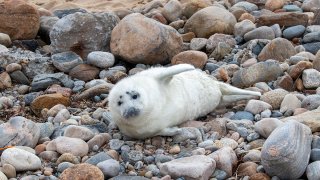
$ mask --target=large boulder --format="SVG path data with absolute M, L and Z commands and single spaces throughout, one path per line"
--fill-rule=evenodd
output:
M 111 31 L 116 25 L 119 21 L 119 18 L 115 14 L 111 13 L 103 13 L 99 14 L 89 13 L 84 13 L 79 12 L 72 14 L 68 15 L 57 21 L 52 28 L 50 35 L 51 45 L 53 48 L 54 53 L 69 51 L 73 51 L 79 55 L 83 58 L 86 58 L 89 53 L 93 51 L 109 51 L 109 45 L 111 37 Z
M 237 22 L 236 19 L 233 14 L 228 11 L 228 10 L 215 6 L 212 6 L 205 8 L 197 12 L 188 19 L 184 27 L 185 32 L 193 32 L 195 33 L 197 37 L 206 38 L 207 38 L 216 33 L 228 34 L 232 34 L 234 30 L 234 26 Z
M 22 39 L 34 39 L 36 36 L 38 32 L 40 25 L 39 13 L 38 12 L 33 6 L 26 3 L 22 1 L 18 1 L 10 0 L 2 3 L 0 3 L 0 32 L 7 34 L 10 36 L 11 40 Z
M 129 15 L 122 19 L 118 25 L 113 29 L 111 37 L 111 43 L 110 47 L 113 54 L 120 57 L 124 60 L 128 62 L 136 64 L 140 63 L 147 64 L 164 64 L 169 63 L 172 57 L 182 51 L 182 39 L 176 30 L 170 26 L 164 25 L 154 20 L 137 13 L 134 13 Z

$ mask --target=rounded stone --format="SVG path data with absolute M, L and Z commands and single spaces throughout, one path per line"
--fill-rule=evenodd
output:
M 65 130 L 64 136 L 73 138 L 77 138 L 81 139 L 85 141 L 89 140 L 94 137 L 94 133 L 89 129 L 85 127 L 79 126 L 72 125 L 68 126 Z
M 184 63 L 193 65 L 194 66 L 197 68 L 198 68 L 202 69 L 206 63 L 208 59 L 206 53 L 200 51 L 196 51 L 190 50 L 188 51 L 184 51 L 174 56 L 171 60 L 171 64 L 184 64 Z
M 245 112 L 246 111 L 250 112 L 255 115 L 260 113 L 266 110 L 267 109 L 272 109 L 272 106 L 269 104 L 265 102 L 258 100 L 256 100 L 252 99 L 254 100 L 249 100 L 249 101 L 246 106 L 245 108 Z
M 9 35 L 4 33 L 0 33 L 0 44 L 1 44 L 7 47 L 11 46 L 12 43 Z
M 7 177 L 8 178 L 16 178 L 16 171 L 15 167 L 10 164 L 3 164 L 2 167 L 2 171 Z
M 320 95 L 316 94 L 314 95 L 310 95 L 303 99 L 301 106 L 301 107 L 306 109 L 311 110 L 317 109 L 320 105 Z
M 170 22 L 172 22 L 179 19 L 182 14 L 182 9 L 183 11 L 182 4 L 177 0 L 170 0 L 168 3 L 167 2 L 163 8 L 162 13 L 165 18 Z
M 89 53 L 87 58 L 87 62 L 90 64 L 100 68 L 108 68 L 113 66 L 115 62 L 115 58 L 113 54 L 112 53 L 99 51 L 95 51 L 90 53 Z
M 165 64 L 169 62 L 173 56 L 177 54 L 182 51 L 182 47 L 183 43 L 181 37 L 175 29 L 170 26 L 163 25 L 159 22 L 146 17 L 138 13 L 134 13 L 129 15 L 122 19 L 120 23 L 113 29 L 111 37 L 111 51 L 115 56 L 119 56 L 124 60 L 128 62 L 136 64 L 140 63 L 145 64 Z
M 259 133 L 262 137 L 267 138 L 268 138 L 271 133 L 278 127 L 284 124 L 283 123 L 283 122 L 275 118 L 265 118 L 259 121 L 254 124 L 254 130 Z
M 302 78 L 304 87 L 307 88 L 315 88 L 320 87 L 320 72 L 315 69 L 305 69 L 302 74 Z
M 265 3 L 265 8 L 269 10 L 274 11 L 274 10 L 282 8 L 284 5 L 285 1 L 281 0 L 267 0 Z
M 113 159 L 108 159 L 110 160 L 103 161 L 97 164 L 97 166 L 103 173 L 105 177 L 110 178 L 118 175 L 120 171 L 120 166 L 119 162 Z
M 271 40 L 275 38 L 275 34 L 272 28 L 267 26 L 262 26 L 257 28 L 256 28 L 250 31 L 245 34 L 244 33 L 244 37 L 245 41 L 249 41 L 255 39 L 261 39 L 259 38 L 267 39 Z
M 230 119 L 235 120 L 241 120 L 243 119 L 252 120 L 253 122 L 254 118 L 253 114 L 247 111 L 239 111 L 235 113 Z
M 11 73 L 15 71 L 21 70 L 22 68 L 22 66 L 20 64 L 16 63 L 10 63 L 12 64 L 8 64 L 6 67 L 6 71 L 7 73 Z
M 235 25 L 237 21 L 233 14 L 228 11 L 225 9 L 215 6 L 212 6 L 201 9 L 190 17 L 187 21 L 184 27 L 185 32 L 194 32 L 198 38 L 207 38 L 216 33 L 228 34 L 232 34 L 234 30 L 234 25 Z
M 82 64 L 83 62 L 82 58 L 74 52 L 68 51 L 69 52 L 64 52 L 55 54 L 51 56 L 52 61 L 54 66 L 59 70 L 63 72 L 67 73 L 72 69 L 78 65 Z
M 79 64 L 70 70 L 69 75 L 74 78 L 76 78 L 83 81 L 89 81 L 95 79 L 98 75 L 100 71 L 98 68 L 87 64 Z
M 41 162 L 40 158 L 33 154 L 27 151 L 17 148 L 9 148 L 4 151 L 3 152 L 1 156 L 1 163 L 5 164 L 9 164 L 13 166 L 14 167 L 16 171 L 20 171 L 37 170 L 41 168 Z
M 252 21 L 248 20 L 243 20 L 243 21 L 236 23 L 234 27 L 234 35 L 237 36 L 243 37 L 245 34 L 255 29 L 256 27 L 256 26 Z
M 47 144 L 46 149 L 48 151 L 56 151 L 60 153 L 61 154 L 66 153 L 70 153 L 76 156 L 84 156 L 88 154 L 88 149 L 89 151 L 88 145 L 86 142 L 81 139 L 73 138 L 62 136 L 59 137 L 53 140 Z
M 270 91 L 263 94 L 260 99 L 265 102 L 271 105 L 273 109 L 279 109 L 284 98 L 289 92 L 283 89 L 276 89 L 271 91 Z
M 306 173 L 308 180 L 315 180 L 320 179 L 320 161 L 317 161 L 310 163 L 307 168 Z
M 276 38 L 272 40 L 271 41 L 271 42 L 266 45 L 262 50 L 258 56 L 258 60 L 263 61 L 270 59 L 274 59 L 278 61 L 282 62 L 294 55 L 296 54 L 295 48 L 294 47 L 291 42 L 286 39 L 282 38 Z
M 59 179 L 64 180 L 77 179 L 96 180 L 104 180 L 104 176 L 101 170 L 97 167 L 93 165 L 85 163 L 81 164 L 78 164 L 68 168 L 63 171 L 59 178 Z
M 304 27 L 306 26 L 300 25 L 296 25 L 298 26 L 293 26 L 288 28 L 283 31 L 283 37 L 289 40 L 291 40 L 291 39 L 300 37 L 304 33 L 306 28 Z

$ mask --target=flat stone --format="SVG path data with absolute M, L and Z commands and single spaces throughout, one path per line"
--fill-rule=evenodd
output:
M 160 165 L 160 170 L 161 174 L 168 175 L 175 178 L 182 177 L 180 176 L 186 177 L 192 179 L 206 180 L 207 179 L 211 176 L 215 169 L 216 164 L 214 160 L 212 158 L 202 155 L 193 155 L 195 156 L 186 157 L 178 159 L 175 159 L 171 161 L 164 163 Z
M 31 85 L 31 90 L 34 91 L 38 91 L 47 89 L 50 86 L 54 84 L 63 84 L 63 86 L 70 88 L 71 88 L 74 86 L 74 82 L 71 80 L 69 76 L 63 73 L 57 73 L 53 74 L 40 74 L 34 77 L 32 82 Z
M 88 128 L 80 126 L 71 125 L 69 126 L 65 129 L 65 131 L 64 136 L 69 137 L 83 139 L 81 140 L 87 141 L 94 137 L 94 132 L 93 132 Z
M 86 163 L 94 165 L 96 165 L 102 162 L 113 158 L 110 156 L 105 152 L 101 152 L 99 153 L 98 153 L 95 155 L 91 157 L 87 160 L 84 162 Z
M 275 38 L 275 36 L 274 32 L 272 28 L 267 26 L 263 26 L 256 28 L 250 31 L 245 34 L 244 33 L 244 37 L 245 41 L 249 41 L 255 39 L 261 39 L 259 38 L 267 39 L 271 40 Z
M 313 54 L 316 54 L 320 49 L 320 42 L 312 42 L 314 43 L 309 43 L 303 44 L 303 46 L 305 49 L 305 51 L 310 52 Z
M 22 71 L 18 70 L 16 71 L 15 71 L 11 73 L 10 72 L 10 76 L 12 80 L 12 81 L 20 84 L 29 85 L 30 83 L 29 79 L 26 76 Z
M 297 26 L 293 26 L 288 28 L 283 31 L 283 37 L 289 40 L 291 40 L 291 39 L 300 37 L 304 33 L 306 28 L 304 27 L 306 26 L 300 25 L 295 25 Z
M 264 144 L 261 153 L 261 162 L 267 174 L 271 176 L 277 176 L 282 179 L 296 179 L 300 177 L 305 171 L 309 162 L 309 158 L 311 150 L 311 143 L 312 137 L 310 128 L 298 122 L 294 121 L 288 121 L 282 126 L 274 130 L 268 138 Z
M 64 52 L 55 54 L 51 56 L 52 61 L 54 66 L 59 70 L 63 72 L 67 73 L 72 69 L 78 65 L 82 64 L 83 62 L 82 58 L 78 55 L 75 53 L 71 51 L 67 51 L 69 52 Z
M 320 72 L 314 69 L 307 69 L 303 71 L 302 76 L 303 84 L 305 88 L 315 88 L 320 87 Z
M 108 52 L 96 51 L 89 53 L 87 58 L 87 62 L 90 64 L 100 68 L 108 68 L 113 66 L 115 62 L 115 59 L 114 55 Z
M 57 138 L 48 143 L 46 149 L 48 151 L 56 151 L 60 153 L 61 154 L 66 153 L 70 153 L 76 156 L 84 156 L 88 154 L 88 144 L 84 141 L 81 139 L 67 137 L 61 136 Z
M 70 70 L 69 75 L 74 78 L 76 78 L 83 81 L 89 81 L 95 79 L 98 75 L 100 71 L 97 67 L 86 64 L 79 64 Z
M 256 114 L 258 114 L 262 112 L 267 109 L 272 109 L 272 106 L 268 103 L 263 101 L 257 100 L 252 99 L 254 100 L 249 100 L 249 101 L 246 106 L 245 108 L 245 112 L 246 111 L 250 112 L 255 115 Z
M 66 106 L 68 106 L 70 105 L 70 101 L 69 97 L 66 97 L 59 93 L 55 93 L 57 94 L 47 94 L 39 96 L 35 99 L 32 101 L 31 106 L 32 111 L 36 114 L 39 115 L 41 114 L 41 110 L 45 108 L 49 109 L 58 104 L 62 104 Z
M 103 161 L 97 164 L 97 166 L 103 173 L 105 177 L 109 178 L 114 177 L 118 175 L 119 175 L 120 170 L 120 166 L 119 162 L 113 159 L 110 159 Z
M 198 68 L 202 69 L 206 63 L 208 58 L 206 54 L 206 53 L 199 51 L 190 50 L 188 51 L 184 51 L 174 56 L 171 60 L 171 64 L 190 64 Z
M 243 37 L 245 34 L 255 29 L 256 27 L 256 26 L 252 21 L 248 20 L 243 20 L 243 21 L 236 23 L 234 27 L 234 35 L 237 36 Z
M 290 12 L 285 12 L 283 13 L 275 13 L 262 15 L 257 18 L 256 22 L 258 25 L 259 26 L 270 26 L 275 24 L 279 24 L 279 26 L 283 26 L 288 27 L 292 26 L 299 25 L 307 26 L 309 18 L 308 19 L 308 15 L 300 13 Z
M 250 2 L 242 1 L 240 2 L 239 2 L 235 4 L 231 7 L 231 9 L 234 8 L 241 8 L 250 13 L 250 12 L 255 11 L 259 10 L 258 9 L 258 6 L 257 5 Z
M 306 109 L 311 110 L 317 109 L 320 105 L 320 95 L 316 94 L 312 95 L 309 95 L 303 99 L 301 106 L 301 107 Z
M 1 162 L 4 164 L 10 164 L 14 167 L 16 171 L 20 171 L 39 170 L 41 167 L 41 160 L 35 155 L 27 151 L 17 148 L 9 148 L 4 151 L 3 152 L 1 156 Z
M 16 178 L 16 173 L 17 175 L 15 167 L 10 164 L 3 164 L 2 167 L 2 171 L 5 175 L 7 178 Z M 0 178 L 1 180 L 1 176 Z
M 300 62 L 299 62 L 295 65 L 291 66 L 288 70 L 288 72 L 292 79 L 295 80 L 299 77 L 300 77 L 303 72 L 305 69 L 309 69 L 312 68 L 312 63 L 307 61 L 302 61 Z
M 318 36 L 320 36 L 320 32 L 310 32 L 312 33 L 308 33 L 303 36 L 303 43 L 307 43 L 318 42 L 320 41 L 320 37 Z

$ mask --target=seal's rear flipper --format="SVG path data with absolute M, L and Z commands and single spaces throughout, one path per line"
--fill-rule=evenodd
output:
M 219 84 L 222 95 L 246 95 L 259 96 L 260 98 L 261 94 L 262 93 L 258 92 L 252 91 L 240 89 L 224 83 L 220 83 L 219 81 Z
M 174 75 L 187 71 L 195 70 L 195 67 L 189 64 L 177 64 L 179 65 L 170 66 L 172 67 L 164 68 L 156 77 L 156 78 L 163 82 L 169 82 Z
M 155 135 L 164 136 L 174 136 L 181 133 L 182 132 L 181 128 L 175 127 L 168 127 L 162 130 L 158 133 Z
M 224 97 L 223 95 L 219 104 L 219 107 L 224 107 L 228 105 L 232 105 L 230 104 L 237 102 L 237 101 L 246 100 L 255 99 L 258 97 L 255 95 L 225 95 Z

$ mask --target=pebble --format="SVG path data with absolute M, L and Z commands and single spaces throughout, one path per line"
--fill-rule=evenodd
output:
M 276 38 L 272 40 L 271 41 L 271 42 L 266 45 L 262 50 L 258 56 L 258 60 L 263 61 L 270 59 L 274 59 L 278 61 L 282 62 L 294 55 L 296 54 L 296 52 L 293 45 L 292 46 L 291 42 L 286 39 L 282 38 Z
M 307 168 L 306 171 L 307 178 L 310 180 L 315 180 L 320 178 L 320 161 L 316 161 L 311 163 L 310 163 Z
M 87 142 L 87 143 L 89 147 L 89 151 L 91 151 L 92 150 L 94 146 L 97 146 L 98 149 L 104 145 L 104 144 L 108 143 L 111 138 L 111 136 L 109 134 L 105 133 L 100 133 L 102 134 L 97 134 Z
M 11 46 L 12 43 L 9 35 L 4 33 L 0 33 L 0 44 L 1 44 L 7 47 Z
M 144 157 L 144 154 L 140 151 L 134 150 L 132 150 L 128 152 L 126 151 L 122 151 L 121 156 L 124 161 L 133 164 L 138 161 L 142 161 Z
M 2 171 L 6 176 L 6 177 L 10 179 L 11 178 L 16 178 L 16 170 L 14 166 L 10 164 L 3 164 L 2 167 Z
M 320 149 L 311 149 L 310 159 L 312 162 L 316 161 L 320 161 Z
M 272 106 L 268 103 L 263 101 L 257 100 L 249 100 L 249 101 L 246 106 L 245 108 L 245 112 L 246 111 L 250 112 L 255 115 L 260 113 L 268 109 L 272 109 Z
M 262 148 L 261 153 L 261 162 L 264 167 L 265 171 L 271 176 L 277 176 L 282 179 L 295 179 L 300 177 L 304 172 L 308 164 L 311 150 L 311 130 L 306 126 L 298 122 L 294 121 L 288 121 L 282 126 L 274 130 L 271 134 L 267 139 Z
M 68 97 L 64 96 L 60 93 L 56 93 L 54 94 L 49 94 L 41 95 L 37 97 L 32 101 L 31 106 L 32 111 L 37 115 L 40 115 L 41 111 L 45 108 L 49 109 L 58 104 L 61 104 L 65 106 L 69 106 L 70 104 L 70 100 Z
M 320 72 L 314 69 L 305 69 L 303 72 L 302 76 L 303 84 L 305 88 L 315 88 L 320 87 Z
M 236 23 L 234 27 L 234 35 L 237 36 L 243 37 L 245 34 L 255 29 L 256 27 L 256 26 L 252 21 L 248 20 L 243 20 L 243 21 Z
M 207 43 L 207 39 L 205 38 L 193 38 L 190 42 L 190 49 L 192 50 L 196 50 L 198 51 L 204 48 L 205 48 L 205 47 Z
M 92 66 L 88 64 L 79 64 L 70 70 L 69 75 L 72 77 L 86 82 L 94 79 L 98 77 L 100 71 L 98 67 Z
M 57 138 L 48 143 L 46 147 L 46 150 L 52 151 L 56 151 L 60 153 L 61 154 L 66 153 L 70 153 L 76 156 L 80 156 L 82 157 L 88 154 L 88 149 L 89 151 L 88 145 L 86 142 L 81 139 L 74 138 L 61 136 Z
M 2 172 L 0 170 L 0 179 L 3 180 L 8 180 L 7 176 Z
M 35 155 L 27 151 L 17 148 L 9 148 L 4 151 L 3 152 L 1 156 L 1 162 L 4 164 L 9 164 L 13 166 L 14 167 L 16 171 L 20 171 L 37 170 L 41 168 L 41 160 Z
M 164 5 L 162 12 L 163 16 L 170 22 L 172 22 L 179 19 L 182 14 L 183 8 L 181 3 L 177 0 L 170 0 L 169 2 Z
M 108 68 L 113 66 L 115 62 L 115 58 L 113 54 L 108 52 L 99 51 L 95 51 L 90 53 L 89 52 L 87 59 L 87 63 L 95 66 L 101 68 Z
M 61 173 L 62 172 L 66 169 L 70 167 L 74 166 L 74 164 L 69 162 L 63 162 L 58 164 L 57 171 Z
M 274 11 L 274 10 L 282 8 L 284 6 L 284 2 L 281 0 L 267 0 L 265 3 L 265 8 L 269 10 Z
M 271 105 L 273 109 L 279 109 L 284 98 L 289 92 L 283 89 L 279 89 L 281 88 L 277 89 L 267 92 L 262 95 L 260 99 L 265 102 L 270 104 Z
M 311 110 L 317 109 L 320 105 L 320 95 L 314 94 L 316 95 L 310 95 L 303 99 L 301 106 L 301 107 L 306 109 Z
M 112 150 L 120 150 L 120 148 L 124 145 L 124 141 L 117 139 L 112 139 L 109 141 L 109 145 Z
M 254 120 L 254 117 L 252 113 L 245 111 L 239 111 L 234 114 L 236 115 L 234 115 L 229 119 L 236 120 L 238 119 L 239 120 L 245 119 L 254 121 L 252 120 Z
M 82 64 L 83 62 L 82 58 L 74 52 L 68 51 L 69 52 L 64 52 L 55 54 L 51 56 L 52 61 L 54 66 L 59 70 L 66 73 L 69 73 L 71 69 L 72 69 L 78 65 Z
M 7 73 L 11 73 L 15 71 L 18 71 L 22 69 L 22 66 L 20 64 L 16 63 L 10 63 L 12 64 L 8 64 L 6 67 L 6 71 Z
M 283 37 L 289 40 L 291 40 L 291 39 L 300 37 L 304 33 L 306 28 L 304 27 L 306 26 L 300 25 L 295 25 L 297 26 L 293 26 L 288 28 L 283 31 Z
M 258 172 L 256 170 L 258 166 L 256 163 L 252 162 L 243 162 L 245 163 L 241 163 L 238 167 L 238 175 L 241 176 L 250 176 Z
M 93 165 L 84 163 L 85 164 L 78 164 L 70 167 L 64 170 L 59 177 L 59 179 L 63 180 L 74 179 L 78 179 L 97 180 L 104 180 L 104 176 L 101 170 L 97 167 Z
M 79 126 L 72 125 L 68 126 L 65 130 L 64 136 L 68 137 L 81 139 L 85 141 L 87 141 L 94 137 L 94 133 L 88 128 L 80 126 Z
M 237 156 L 231 147 L 224 147 L 208 155 L 209 157 L 213 158 L 216 162 L 216 168 L 224 171 L 227 173 L 227 177 L 231 177 L 232 175 L 233 169 L 236 165 L 238 162 Z
M 67 121 L 71 116 L 71 115 L 67 109 L 63 109 L 59 111 L 56 115 L 53 120 L 54 123 L 59 123 Z
M 250 161 L 253 162 L 260 162 L 261 158 L 261 151 L 253 149 L 254 150 L 249 150 L 249 152 L 243 157 L 243 161 L 246 162 Z
M 69 162 L 73 164 L 78 164 L 80 163 L 79 158 L 78 158 L 74 155 L 70 153 L 64 153 L 57 159 L 56 163 L 59 164 L 63 162 Z
M 274 32 L 272 28 L 267 26 L 262 26 L 257 28 L 256 28 L 244 34 L 244 37 L 245 41 L 249 41 L 254 39 L 258 39 L 262 37 L 265 39 L 267 39 L 271 40 L 275 38 L 275 36 Z
M 190 64 L 198 68 L 202 69 L 206 63 L 208 59 L 207 55 L 203 52 L 199 51 L 190 50 L 188 51 L 184 51 L 174 56 L 171 60 L 171 64 Z
M 98 163 L 97 166 L 103 173 L 105 177 L 110 178 L 110 177 L 114 177 L 118 175 L 120 171 L 120 166 L 119 162 L 113 159 L 109 159 Z
M 177 178 L 182 176 L 187 178 L 200 179 L 207 179 L 211 176 L 215 169 L 216 165 L 215 161 L 209 157 L 202 155 L 193 155 L 195 156 L 186 157 L 172 160 L 172 161 L 167 162 L 160 165 L 160 173 L 169 175 L 174 178 Z

